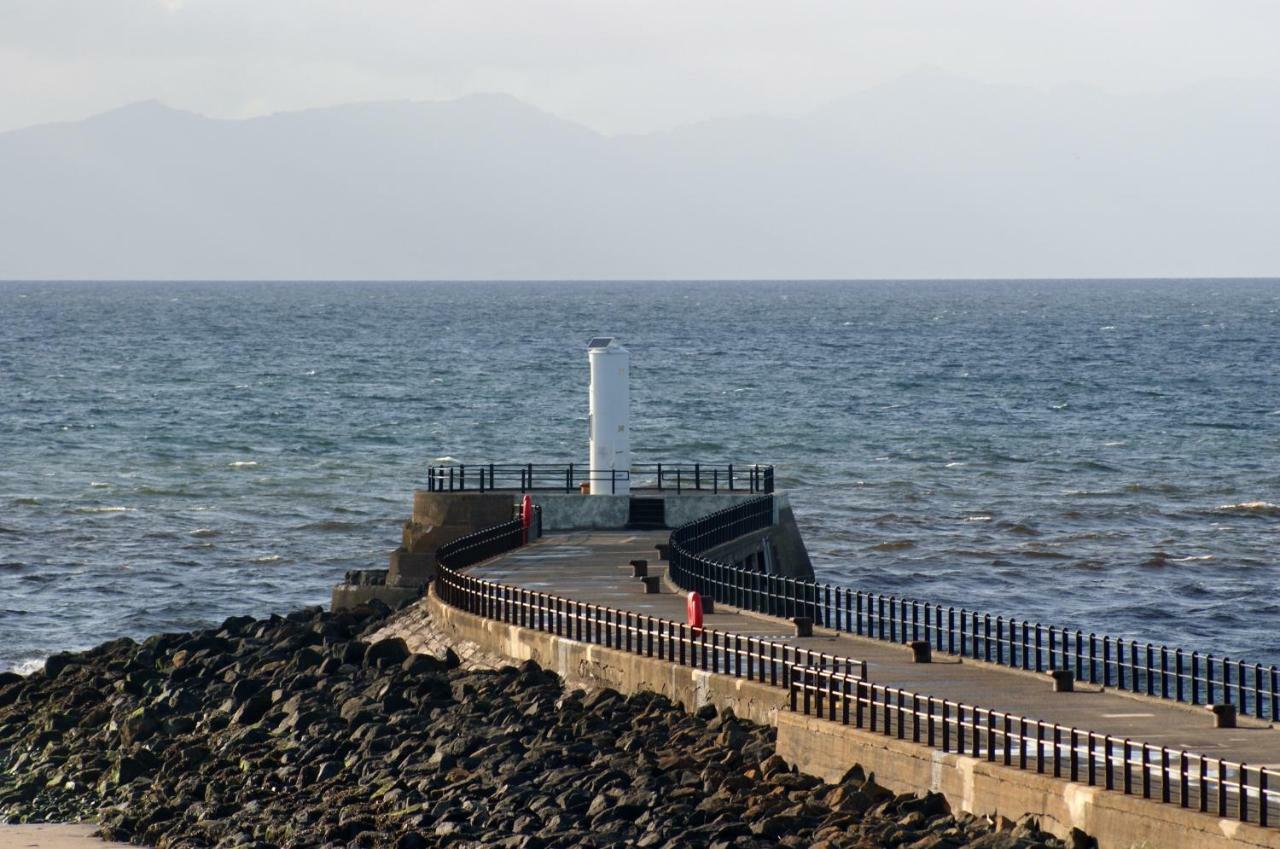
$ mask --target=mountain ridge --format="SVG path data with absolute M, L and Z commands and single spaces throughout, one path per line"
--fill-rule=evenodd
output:
M 1273 211 L 1280 202 L 1280 85 L 1205 86 L 1195 96 L 1113 95 L 1084 87 L 1049 91 L 991 85 L 928 70 L 860 92 L 798 116 L 734 116 L 648 134 L 607 136 L 503 94 L 477 94 L 449 101 L 364 102 L 233 120 L 206 117 L 149 100 L 78 120 L 0 132 L 0 279 L 289 279 L 720 278 L 1199 276 L 1267 276 L 1280 270 L 1280 247 L 1271 236 Z

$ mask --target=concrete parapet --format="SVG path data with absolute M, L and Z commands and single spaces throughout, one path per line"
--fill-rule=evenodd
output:
M 542 509 L 542 524 L 544 533 L 580 529 L 621 529 L 627 524 L 629 515 L 630 497 L 626 495 L 594 495 L 588 496 L 575 493 L 554 493 L 538 492 L 533 494 L 534 503 Z M 516 494 L 517 501 L 523 496 Z
M 700 492 L 676 494 L 665 490 L 665 521 L 669 527 L 676 528 L 694 521 L 715 512 L 761 497 L 761 493 L 734 492 L 708 493 Z
M 413 521 L 427 528 L 464 527 L 474 529 L 489 527 L 512 519 L 512 493 L 476 492 L 437 492 L 415 489 L 413 503 Z

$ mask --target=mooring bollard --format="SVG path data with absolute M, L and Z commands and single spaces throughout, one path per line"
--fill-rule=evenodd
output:
M 702 596 L 701 599 L 703 611 L 705 614 L 715 613 L 715 602 L 713 598 L 709 596 Z
M 645 594 L 658 594 L 660 590 L 660 576 L 645 576 L 640 579 L 644 586 L 644 590 Z
M 634 559 L 629 562 L 632 568 L 632 576 L 636 578 L 642 578 L 648 576 L 647 566 L 648 564 L 646 559 Z
M 1047 672 L 1053 683 L 1053 692 L 1073 692 L 1074 688 L 1074 674 L 1071 670 L 1065 669 L 1054 669 Z
M 913 641 L 909 643 L 911 649 L 914 663 L 931 663 L 931 646 L 929 642 L 925 641 Z
M 813 620 L 809 617 L 793 617 L 793 621 L 795 628 L 795 636 L 800 637 L 813 637 Z
M 666 543 L 661 543 L 655 545 L 660 561 L 669 561 L 670 545 Z
M 1206 707 L 1214 715 L 1214 727 L 1230 729 L 1237 727 L 1237 709 L 1235 705 L 1229 704 L 1213 704 Z
M 703 625 L 703 600 L 699 593 L 695 591 L 689 591 L 687 598 L 687 617 L 688 623 L 695 634 L 700 633 Z

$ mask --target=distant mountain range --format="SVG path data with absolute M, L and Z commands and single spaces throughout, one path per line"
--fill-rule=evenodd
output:
M 1117 96 L 1086 88 L 1034 89 L 982 84 L 927 70 L 856 94 L 805 115 L 716 120 L 652 135 L 607 137 L 502 95 L 474 95 L 454 101 L 367 103 L 237 120 L 213 120 L 149 101 L 79 121 L 0 133 L 0 278 L 354 279 L 1221 276 L 1280 276 L 1280 84 L 1218 83 L 1159 95 Z

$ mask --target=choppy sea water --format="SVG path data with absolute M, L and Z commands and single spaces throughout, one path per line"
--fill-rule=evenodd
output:
M 429 462 L 584 461 L 586 450 L 586 339 L 617 334 L 632 351 L 635 460 L 773 462 L 793 500 L 820 576 L 866 588 L 1272 662 L 1280 655 L 1280 281 L 1093 281 L 1089 282 L 388 284 L 340 283 L 0 283 L 0 668 L 29 669 L 53 651 L 326 601 L 345 569 L 383 565 Z

